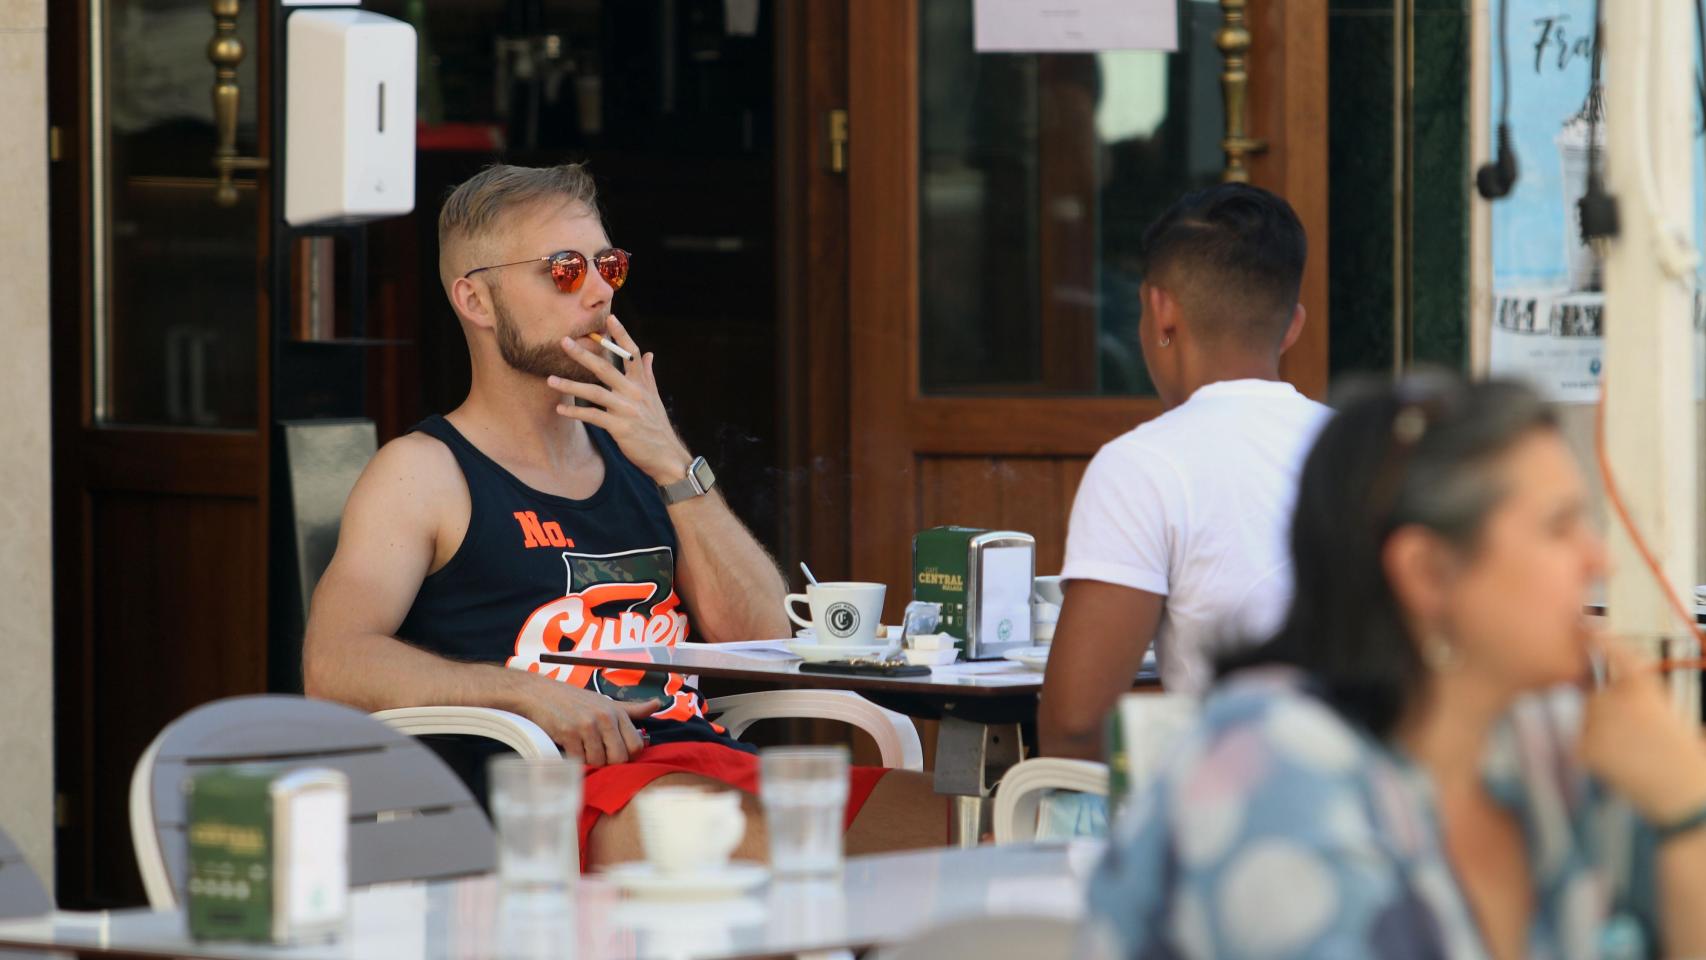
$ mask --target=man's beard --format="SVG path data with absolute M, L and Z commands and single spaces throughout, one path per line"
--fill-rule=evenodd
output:
M 596 375 L 565 352 L 559 339 L 540 344 L 529 344 L 524 342 L 518 326 L 500 300 L 494 296 L 495 332 L 501 357 L 513 369 L 523 374 L 541 377 L 554 375 L 564 379 L 587 383 L 601 382 Z

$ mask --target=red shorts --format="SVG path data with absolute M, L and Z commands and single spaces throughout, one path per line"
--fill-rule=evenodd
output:
M 619 812 L 641 790 L 659 777 L 674 773 L 690 773 L 711 779 L 752 795 L 757 795 L 760 775 L 759 759 L 756 755 L 717 743 L 703 742 L 678 742 L 648 746 L 632 761 L 588 770 L 583 785 L 583 805 L 578 826 L 582 871 L 586 871 L 591 832 L 601 816 Z M 851 824 L 879 780 L 888 772 L 886 767 L 850 767 L 850 783 L 843 828 Z

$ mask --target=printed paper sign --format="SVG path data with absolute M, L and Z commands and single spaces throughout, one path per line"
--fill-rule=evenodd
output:
M 1089 52 L 1113 50 L 1151 50 L 1174 51 L 1178 48 L 1177 6 L 1174 0 L 975 0 L 975 50 L 982 52 Z

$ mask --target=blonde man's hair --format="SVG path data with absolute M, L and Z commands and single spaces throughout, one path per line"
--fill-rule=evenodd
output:
M 480 250 L 498 230 L 509 213 L 541 202 L 576 203 L 583 205 L 596 216 L 598 212 L 596 184 L 585 165 L 577 163 L 545 167 L 528 167 L 500 164 L 489 166 L 455 188 L 441 207 L 438 223 L 441 268 L 447 287 L 460 273 L 479 265 L 462 266 L 447 262 L 446 258 L 451 250 Z

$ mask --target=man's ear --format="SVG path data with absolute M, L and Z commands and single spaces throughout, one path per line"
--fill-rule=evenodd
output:
M 478 327 L 490 328 L 495 325 L 495 311 L 492 304 L 490 288 L 467 277 L 459 277 L 453 282 L 450 292 L 450 298 L 457 313 L 464 319 Z
M 1306 320 L 1306 309 L 1300 302 L 1295 306 L 1291 320 L 1280 345 L 1279 352 L 1283 355 L 1294 345 L 1302 333 Z
M 1176 342 L 1180 324 L 1181 312 L 1178 301 L 1170 291 L 1157 283 L 1146 283 L 1145 288 L 1145 298 L 1144 307 L 1152 319 L 1152 328 L 1156 337 L 1169 343 Z M 1152 344 L 1143 344 L 1145 349 L 1151 348 Z

